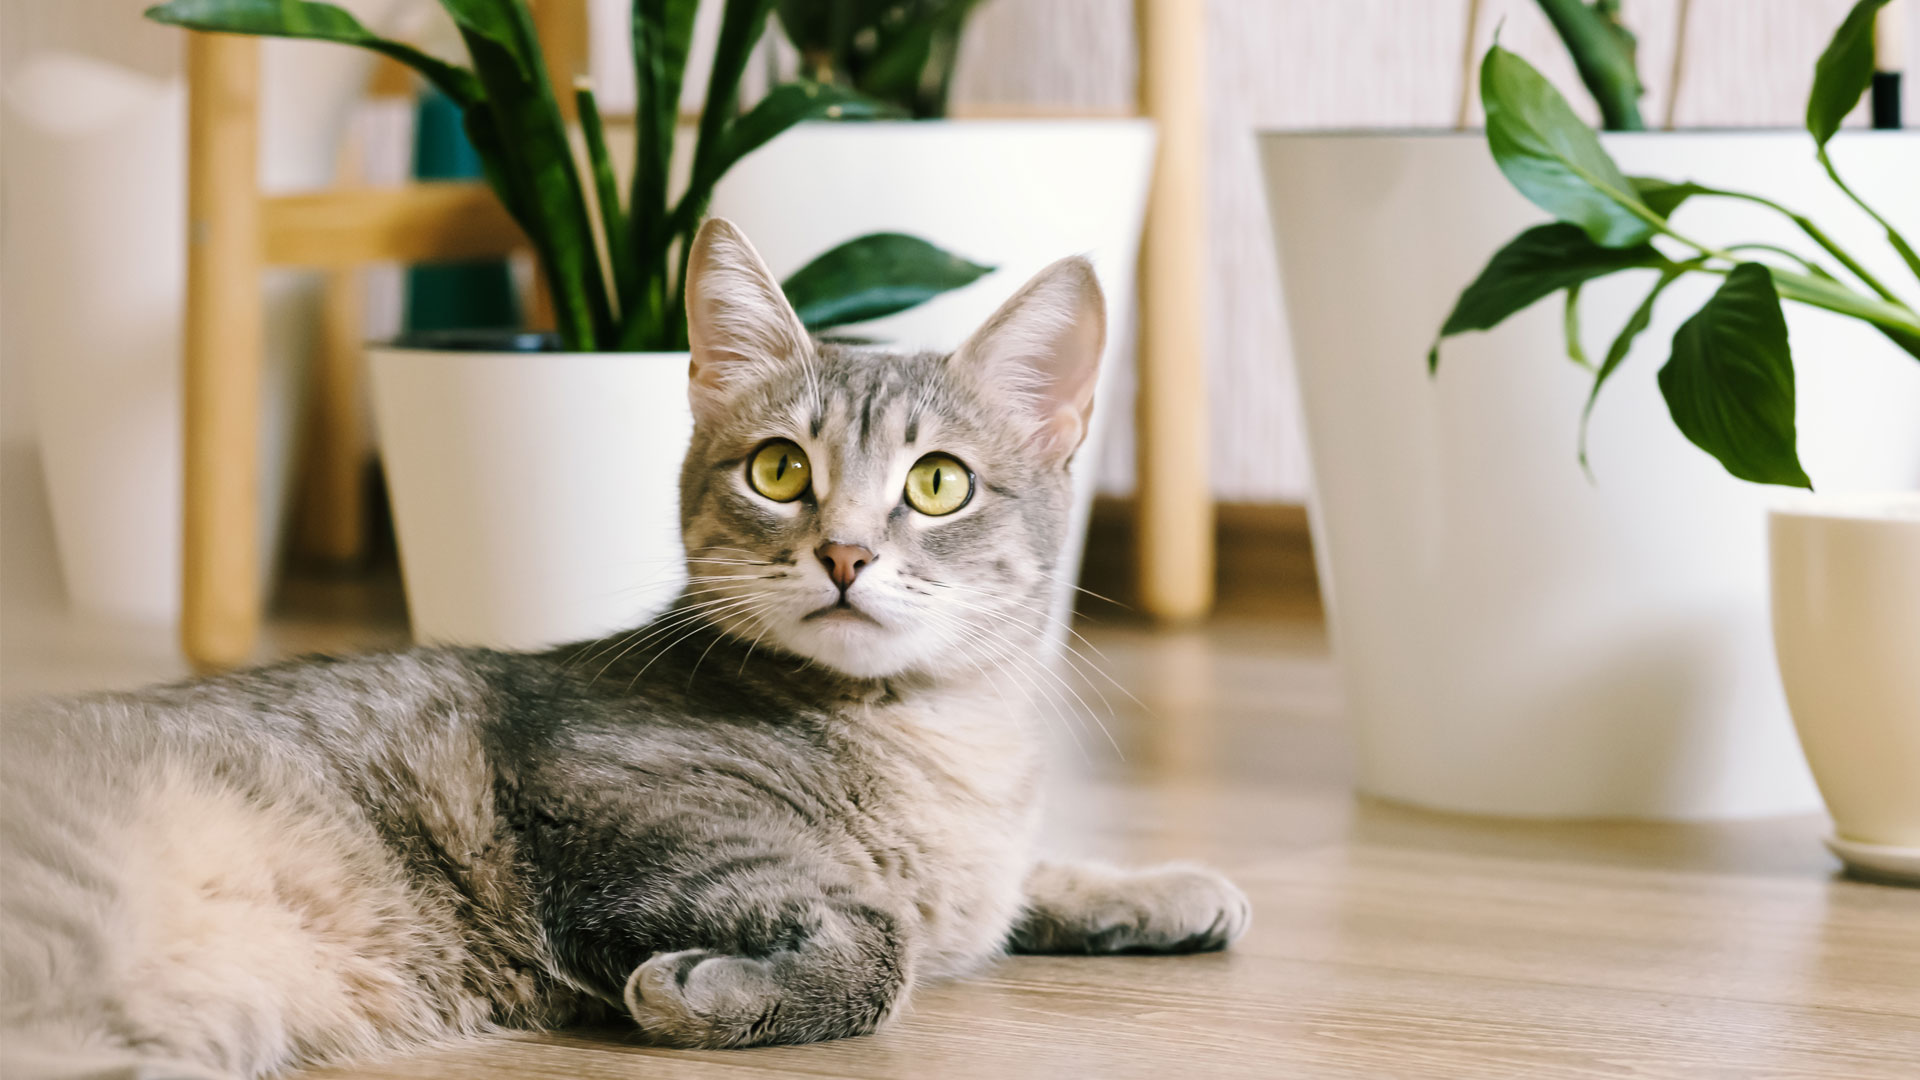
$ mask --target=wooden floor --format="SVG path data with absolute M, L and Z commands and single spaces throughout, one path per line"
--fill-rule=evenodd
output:
M 1353 798 L 1335 674 L 1310 603 L 1286 615 L 1227 618 L 1194 632 L 1159 635 L 1122 621 L 1085 628 L 1135 702 L 1106 685 L 1112 743 L 1094 727 L 1069 740 L 1063 724 L 1049 847 L 1133 861 L 1199 857 L 1228 871 L 1253 897 L 1254 927 L 1232 952 L 1187 958 L 1005 959 L 974 979 L 926 988 L 901 1020 L 878 1036 L 809 1047 L 702 1053 L 649 1050 L 617 1030 L 515 1038 L 314 1076 L 419 1078 L 1100 1077 L 1738 1078 L 1920 1077 L 1920 892 L 1847 881 L 1818 843 L 1823 821 L 1799 818 L 1710 827 L 1517 823 L 1437 815 Z M 0 665 L 5 693 L 140 681 L 175 667 L 164 631 L 101 631 L 57 616 L 8 614 Z M 305 616 L 277 623 L 279 648 L 395 639 L 392 603 L 324 587 L 308 594 Z

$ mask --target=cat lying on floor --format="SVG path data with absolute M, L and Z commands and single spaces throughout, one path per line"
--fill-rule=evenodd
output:
M 915 984 L 968 971 L 1002 952 L 1180 952 L 1223 948 L 1247 927 L 1247 900 L 1219 874 L 1187 866 L 1138 871 L 1033 862 L 1039 783 L 1037 730 L 988 674 L 1039 652 L 1071 498 L 1066 466 L 1084 434 L 1104 339 L 1104 304 L 1089 262 L 1067 258 L 1038 274 L 951 357 L 812 343 L 759 257 L 731 224 L 715 220 L 695 240 L 688 286 L 695 430 L 682 472 L 682 512 L 691 583 L 669 612 L 633 633 L 528 655 L 445 647 L 343 659 L 308 659 L 141 692 L 35 704 L 5 722 L 0 1021 L 6 1075 L 254 1076 L 506 1027 L 549 1027 L 623 1010 L 653 1042 L 694 1048 L 801 1042 L 869 1033 L 899 1010 Z

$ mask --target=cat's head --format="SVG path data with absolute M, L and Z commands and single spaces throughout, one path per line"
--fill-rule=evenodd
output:
M 777 282 L 742 233 L 717 218 L 702 228 L 691 251 L 687 289 L 694 433 L 682 475 L 682 520 L 689 570 L 688 603 L 706 604 L 710 619 L 732 633 L 862 678 L 911 672 L 954 675 L 1016 659 L 1033 648 L 1046 624 L 1072 499 L 1067 464 L 1085 436 L 1106 329 L 1103 298 L 1089 261 L 1069 257 L 1039 272 L 950 356 L 818 343 L 810 339 Z

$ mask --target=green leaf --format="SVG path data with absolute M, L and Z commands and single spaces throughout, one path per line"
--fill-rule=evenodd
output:
M 1831 278 L 1805 274 L 1779 267 L 1771 267 L 1774 284 L 1780 297 L 1843 314 L 1872 323 L 1884 330 L 1920 337 L 1920 317 L 1910 310 L 1897 304 L 1862 295 Z
M 889 28 L 882 19 L 882 28 L 892 32 L 877 34 L 873 53 L 854 85 L 864 93 L 901 106 L 917 118 L 939 118 L 945 116 L 948 91 L 965 22 L 977 0 L 923 0 L 915 14 Z
M 995 269 L 969 261 L 916 237 L 894 233 L 875 233 L 856 238 L 825 252 L 787 278 L 782 287 L 804 325 L 811 331 L 871 320 L 911 308 L 945 292 L 965 286 Z
M 615 291 L 623 313 L 636 303 L 635 265 L 629 246 L 630 235 L 627 228 L 610 154 L 605 141 L 603 121 L 591 88 L 583 81 L 575 89 L 576 109 L 583 135 L 601 221 L 601 234 L 606 246 L 607 262 L 615 283 Z
M 1675 333 L 1671 358 L 1659 373 L 1658 382 L 1676 426 L 1689 440 L 1716 458 L 1733 476 L 1753 482 L 1812 488 L 1796 454 L 1794 375 L 1785 321 L 1769 268 L 1759 263 L 1743 263 L 1734 268 L 1712 298 Z
M 331 4 L 298 0 L 171 0 L 146 9 L 145 17 L 157 22 L 200 31 L 233 33 L 326 41 L 362 47 L 387 56 L 413 68 L 463 108 L 477 103 L 483 95 L 479 84 L 471 71 L 445 62 L 402 43 L 383 38 L 367 30 L 351 13 Z
M 1595 375 L 1594 381 L 1581 415 L 1578 442 L 1578 456 L 1581 466 L 1591 475 L 1587 452 L 1587 435 L 1591 414 L 1602 388 L 1629 354 L 1636 338 L 1650 325 L 1658 298 L 1671 283 L 1686 273 L 1702 266 L 1705 260 L 1697 259 L 1664 269 L 1649 292 L 1629 318 L 1615 338 Z
M 736 163 L 797 123 L 818 119 L 866 120 L 904 116 L 900 109 L 836 85 L 797 81 L 778 86 L 727 128 L 717 149 L 704 163 L 698 163 L 676 215 L 676 231 L 681 227 L 689 228 L 703 216 L 714 185 Z
M 537 250 L 554 303 L 557 325 L 566 349 L 589 352 L 613 342 L 615 330 L 584 188 L 526 9 L 518 0 L 442 0 L 449 10 L 460 9 L 458 24 L 487 96 L 488 107 L 468 116 L 467 129 L 493 183 Z
M 1578 73 L 1601 111 L 1603 127 L 1609 130 L 1641 130 L 1645 128 L 1637 103 L 1644 91 L 1635 66 L 1635 37 L 1617 21 L 1617 11 L 1577 0 L 1537 0 L 1574 60 Z
M 1816 63 L 1813 84 L 1806 109 L 1806 127 L 1822 149 L 1838 130 L 1844 118 L 1857 104 L 1871 82 L 1873 70 L 1873 31 L 1876 14 L 1889 0 L 1859 0 L 1849 12 Z
M 1529 228 L 1497 252 L 1475 280 L 1462 293 L 1440 331 L 1441 338 L 1467 331 L 1490 329 L 1553 292 L 1626 269 L 1663 266 L 1667 260 L 1649 244 L 1620 248 L 1602 247 L 1592 242 L 1584 231 L 1572 225 L 1558 222 Z M 1429 357 L 1430 369 L 1437 365 L 1437 347 Z
M 1580 367 L 1591 369 L 1592 365 L 1585 352 L 1581 339 L 1581 328 L 1579 306 L 1580 284 L 1577 283 L 1566 288 L 1563 316 L 1563 331 L 1568 358 Z
M 1670 218 L 1682 203 L 1694 195 L 1719 194 L 1714 190 L 1690 181 L 1676 183 L 1650 177 L 1629 177 L 1629 181 L 1643 204 L 1660 218 Z
M 1498 167 L 1524 196 L 1560 220 L 1580 226 L 1596 244 L 1622 249 L 1643 243 L 1656 231 L 1653 222 L 1657 219 L 1587 127 L 1546 79 L 1518 56 L 1496 45 L 1489 50 L 1481 67 L 1481 87 L 1486 116 L 1488 143 Z
M 447 12 L 471 50 L 472 38 L 478 36 L 490 41 L 512 58 L 522 80 L 531 80 L 536 71 L 544 71 L 544 58 L 539 49 L 536 34 L 523 0 L 439 0 L 441 7 Z
M 633 0 L 631 15 L 631 41 L 636 77 L 635 130 L 636 154 L 628 204 L 629 251 L 634 262 L 632 289 L 635 295 L 623 312 L 622 345 L 627 348 L 661 348 L 673 345 L 669 325 L 683 313 L 669 311 L 668 259 L 671 245 L 669 188 L 675 137 L 686 68 L 699 0 Z

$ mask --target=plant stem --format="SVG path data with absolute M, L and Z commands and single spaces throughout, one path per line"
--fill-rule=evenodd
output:
M 1831 255 L 1864 284 L 1888 301 L 1905 305 L 1903 301 L 1809 218 L 1766 197 L 1743 192 L 1705 187 L 1696 184 L 1700 194 L 1748 201 L 1768 208 L 1789 219 L 1820 247 Z
M 1841 283 L 1811 278 L 1778 268 L 1771 269 L 1782 297 L 1867 322 L 1882 328 L 1920 337 L 1920 316 L 1904 306 L 1863 297 Z M 1729 275 L 1733 268 L 1710 265 L 1674 264 L 1723 277 Z
M 1885 230 L 1889 243 L 1894 247 L 1916 279 L 1920 279 L 1920 257 L 1897 230 L 1861 198 L 1841 179 L 1824 146 L 1820 146 L 1816 153 L 1817 159 L 1835 185 Z
M 1792 250 L 1769 243 L 1754 242 L 1729 245 L 1727 251 L 1736 252 L 1752 250 L 1773 252 L 1793 260 L 1798 263 L 1810 273 L 1819 276 L 1832 277 L 1822 267 Z

